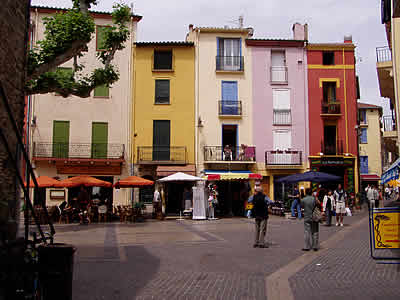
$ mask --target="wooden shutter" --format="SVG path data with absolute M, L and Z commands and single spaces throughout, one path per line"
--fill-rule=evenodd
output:
M 153 160 L 157 161 L 166 160 L 170 160 L 170 120 L 154 120 L 153 123 Z
M 165 79 L 161 80 L 156 80 L 155 83 L 155 103 L 162 104 L 166 103 L 167 105 L 170 101 L 170 81 L 168 80 L 163 80 Z
M 93 122 L 92 125 L 92 145 L 91 150 L 92 154 L 92 158 L 103 158 L 103 159 L 107 158 L 108 142 L 108 123 L 102 122 Z
M 52 156 L 56 158 L 68 158 L 69 150 L 69 140 L 70 122 L 68 121 L 53 121 L 53 139 Z
M 105 85 L 100 85 L 102 86 L 97 86 L 94 90 L 94 97 L 109 97 L 109 87 L 108 87 Z
M 290 90 L 288 89 L 273 89 L 273 108 L 276 109 L 290 109 Z

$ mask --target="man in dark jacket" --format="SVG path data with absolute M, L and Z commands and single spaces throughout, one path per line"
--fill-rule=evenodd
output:
M 266 234 L 268 215 L 268 205 L 273 202 L 262 192 L 261 186 L 256 186 L 255 191 L 255 195 L 249 198 L 248 202 L 253 204 L 252 214 L 255 219 L 255 239 L 253 247 L 267 248 L 269 246 L 263 242 Z
M 319 247 L 318 242 L 319 244 L 319 223 L 312 220 L 313 211 L 315 206 L 320 204 L 320 203 L 317 197 L 312 196 L 312 191 L 308 188 L 306 191 L 306 196 L 301 200 L 301 204 L 304 209 L 304 229 L 305 247 L 301 250 L 305 251 L 309 251 L 311 248 L 315 251 L 317 251 Z

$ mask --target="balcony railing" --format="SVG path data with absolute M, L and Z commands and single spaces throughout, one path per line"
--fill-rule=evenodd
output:
M 391 50 L 390 48 L 386 46 L 387 47 L 378 47 L 376 48 L 376 52 L 377 62 L 385 62 L 392 61 L 392 55 Z
M 290 150 L 283 151 L 277 150 L 274 150 L 270 151 L 266 151 L 265 154 L 265 161 L 266 165 L 302 165 L 302 151 Z
M 383 127 L 385 132 L 396 131 L 396 125 L 395 121 L 392 116 L 383 116 L 382 120 L 383 122 Z
M 138 163 L 141 164 L 187 164 L 187 152 L 185 146 L 159 146 L 155 145 L 153 146 L 142 146 L 138 147 L 137 152 Z
M 254 146 L 234 147 L 230 147 L 229 150 L 224 147 L 220 146 L 204 146 L 204 161 L 241 161 L 254 162 L 256 158 L 256 150 Z
M 223 116 L 227 115 L 240 116 L 242 115 L 242 102 L 240 101 L 230 101 L 222 100 L 224 101 L 219 101 L 219 115 Z
M 219 71 L 243 71 L 244 69 L 244 57 L 242 56 L 216 56 L 216 70 Z
M 343 141 L 341 140 L 339 140 L 335 142 L 327 142 L 321 141 L 321 152 L 325 155 L 339 155 L 343 154 Z
M 124 158 L 124 144 L 96 143 L 49 143 L 35 142 L 33 145 L 33 157 L 38 158 L 80 158 L 103 159 L 119 159 Z
M 270 69 L 270 80 L 272 84 L 287 84 L 288 80 L 288 68 L 285 66 L 271 66 Z
M 273 124 L 276 125 L 291 125 L 292 122 L 291 117 L 291 110 L 289 109 L 274 109 L 273 112 Z
M 340 101 L 332 101 L 328 102 L 323 100 L 321 106 L 321 113 L 324 114 L 341 114 Z

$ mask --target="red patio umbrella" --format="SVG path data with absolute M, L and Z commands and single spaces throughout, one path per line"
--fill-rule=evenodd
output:
M 66 179 L 60 181 L 56 184 L 53 186 L 58 187 L 64 187 L 71 188 L 80 186 L 91 187 L 112 187 L 112 183 L 105 181 L 86 175 L 80 175 L 78 176 L 77 176 Z
M 42 188 L 53 187 L 60 182 L 60 181 L 50 177 L 46 176 L 38 176 L 36 179 L 39 188 Z M 35 186 L 33 181 L 31 178 L 30 182 L 29 187 L 34 188 Z M 26 182 L 25 185 L 26 187 Z
M 114 184 L 114 187 L 117 188 L 127 188 L 136 187 L 149 186 L 154 184 L 154 182 L 150 180 L 145 179 L 140 177 L 135 176 L 131 176 L 126 178 L 125 178 L 118 181 Z

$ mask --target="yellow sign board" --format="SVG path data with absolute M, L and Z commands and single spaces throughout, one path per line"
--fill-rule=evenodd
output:
M 374 244 L 376 249 L 400 249 L 400 210 L 373 210 L 373 230 Z

